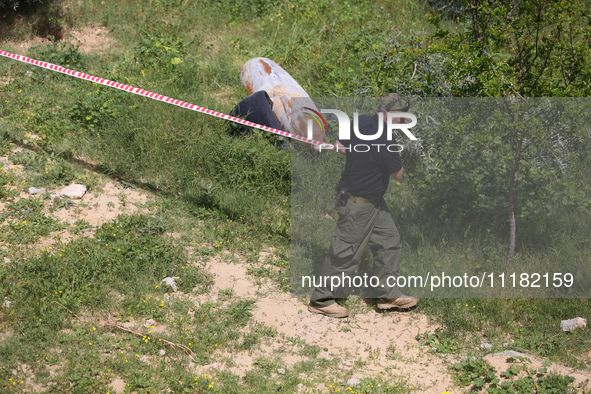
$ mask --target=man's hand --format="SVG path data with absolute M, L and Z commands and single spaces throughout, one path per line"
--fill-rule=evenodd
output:
M 337 140 L 334 145 L 335 149 L 337 152 L 346 156 L 347 151 L 345 146 L 344 146 Z
M 404 168 L 401 168 L 398 172 L 391 174 L 391 177 L 397 180 L 401 180 L 403 176 L 404 170 Z

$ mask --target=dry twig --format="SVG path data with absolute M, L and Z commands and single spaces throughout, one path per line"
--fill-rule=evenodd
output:
M 168 341 L 159 337 L 158 340 L 173 348 L 180 348 L 191 358 L 193 362 L 196 362 L 194 353 L 191 349 L 184 345 Z M 122 330 L 133 334 L 137 336 L 142 338 L 146 336 L 146 334 L 139 331 L 134 330 L 113 324 L 107 324 L 106 326 Z

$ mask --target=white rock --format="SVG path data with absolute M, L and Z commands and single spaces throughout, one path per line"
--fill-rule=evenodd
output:
M 148 357 L 146 355 L 142 355 L 139 359 L 141 362 L 146 362 L 147 364 L 148 360 Z
M 285 375 L 286 372 L 285 369 L 281 368 L 277 370 L 278 373 L 282 375 Z
M 161 281 L 161 285 L 163 283 L 171 287 L 175 293 L 178 289 L 178 286 L 176 282 L 176 279 L 180 279 L 176 277 L 166 277 Z
M 81 199 L 84 195 L 85 194 L 87 189 L 85 185 L 77 184 L 71 184 L 58 193 L 58 196 L 64 196 L 73 199 Z
M 144 324 L 144 327 L 149 328 L 147 327 L 154 326 L 156 322 L 152 319 L 148 319 Z
M 360 384 L 360 379 L 356 378 L 351 378 L 353 379 L 349 379 L 347 383 L 350 386 L 354 386 Z
M 160 355 L 162 356 L 166 355 L 166 351 L 163 349 L 162 348 L 159 352 Z
M 578 317 L 568 320 L 562 320 L 561 323 L 561 329 L 565 332 L 569 332 L 575 329 L 579 328 L 583 328 L 587 326 L 587 320 L 583 318 L 579 317 Z
M 480 344 L 480 349 L 483 350 L 491 350 L 494 346 L 491 344 L 484 342 Z
M 28 189 L 28 191 L 30 195 L 34 195 L 36 194 L 45 192 L 45 190 L 44 189 L 34 188 L 36 187 L 32 187 Z
M 219 368 L 220 364 L 216 362 L 215 361 L 212 365 L 211 363 L 211 367 L 215 369 Z
M 491 356 L 503 356 L 516 358 L 521 357 L 527 357 L 527 355 L 523 353 L 511 350 L 508 350 L 498 353 L 491 354 Z M 467 360 L 467 358 L 465 358 L 461 360 L 463 362 Z
M 7 308 L 11 307 L 12 303 L 12 302 L 5 298 L 3 304 L 1 305 L 5 308 Z

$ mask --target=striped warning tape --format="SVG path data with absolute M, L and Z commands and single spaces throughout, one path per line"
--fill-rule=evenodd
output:
M 333 150 L 334 146 L 324 142 L 306 138 L 301 136 L 245 120 L 179 100 L 142 89 L 73 70 L 54 64 L 33 59 L 23 56 L 0 50 L 0 56 L 9 58 L 46 69 L 68 75 L 77 78 L 93 82 L 163 102 L 191 110 L 207 114 L 212 116 L 259 129 L 302 142 L 320 147 L 321 151 L 323 149 Z

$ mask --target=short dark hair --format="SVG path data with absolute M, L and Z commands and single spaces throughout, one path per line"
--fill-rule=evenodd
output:
M 405 112 L 409 110 L 410 104 L 408 100 L 395 93 L 390 93 L 390 94 L 383 96 L 380 100 L 378 107 L 378 111 L 391 112 L 396 111 Z

